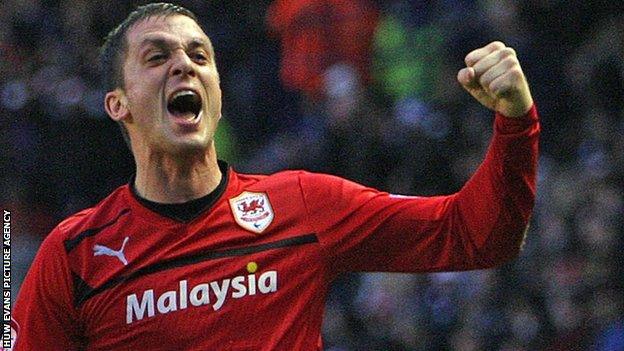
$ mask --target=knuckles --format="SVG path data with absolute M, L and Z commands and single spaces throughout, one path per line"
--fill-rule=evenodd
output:
M 516 57 L 517 55 L 516 51 L 511 47 L 506 46 L 503 42 L 499 41 L 495 41 L 481 48 L 475 50 L 466 55 L 464 59 L 466 66 L 470 67 L 475 65 L 481 60 L 487 56 L 493 54 L 498 57 L 499 61 L 507 57 Z
M 508 56 L 503 59 L 502 62 L 508 69 L 511 69 L 517 66 L 519 66 L 519 63 L 515 56 Z
M 513 66 L 509 71 L 509 73 L 517 77 L 523 76 L 522 75 L 522 71 L 518 64 Z
M 507 71 L 503 76 L 504 80 L 489 82 L 488 89 L 496 95 L 499 96 L 506 95 L 513 92 L 520 91 L 521 89 L 521 83 L 523 75 L 522 71 L 519 66 L 515 66 Z
M 470 52 L 465 58 L 466 66 L 474 69 L 474 75 L 468 83 L 465 69 L 458 71 L 458 78 L 464 87 L 480 102 L 491 109 L 499 111 L 506 115 L 516 115 L 516 110 L 524 107 L 528 103 L 532 102 L 526 79 L 518 59 L 516 50 L 507 46 L 502 41 L 494 41 L 486 45 Z
M 516 52 L 513 48 L 509 47 L 505 47 L 499 50 L 501 55 L 499 56 L 504 57 L 508 57 L 512 56 L 514 57 L 516 56 Z
M 494 41 L 488 45 L 490 47 L 496 50 L 499 50 L 505 48 L 506 46 L 503 42 L 499 41 Z
M 479 85 L 485 89 L 496 95 L 503 95 L 518 89 L 523 79 L 523 73 L 518 60 L 516 50 L 511 47 L 506 46 L 502 41 L 493 41 L 485 46 L 475 50 L 466 55 L 465 60 L 467 67 L 475 67 L 475 78 Z M 486 74 L 486 72 L 496 66 L 495 70 L 499 72 L 495 74 Z

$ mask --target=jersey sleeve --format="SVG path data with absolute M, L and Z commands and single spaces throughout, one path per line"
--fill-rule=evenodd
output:
M 70 270 L 59 230 L 57 227 L 43 242 L 21 286 L 13 312 L 13 317 L 19 326 L 19 330 L 13 351 L 50 350 L 79 350 L 78 335 L 79 325 L 76 311 L 73 302 L 72 283 Z
M 534 105 L 525 118 L 513 119 L 499 115 L 495 117 L 493 137 L 484 160 L 475 173 L 457 193 L 444 196 L 424 197 L 392 195 L 333 176 L 306 173 L 300 174 L 300 183 L 310 223 L 316 232 L 335 273 L 353 271 L 427 272 L 491 268 L 516 257 L 521 248 L 535 200 L 539 126 L 536 109 Z

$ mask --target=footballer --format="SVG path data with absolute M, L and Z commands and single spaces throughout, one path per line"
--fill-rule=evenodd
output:
M 396 196 L 334 176 L 303 171 L 285 171 L 270 175 L 242 174 L 218 159 L 213 138 L 221 115 L 222 94 L 213 46 L 192 12 L 175 5 L 160 3 L 141 6 L 108 34 L 100 55 L 108 86 L 103 106 L 112 120 L 119 123 L 137 164 L 134 178 L 97 204 L 62 221 L 45 239 L 23 283 L 13 313 L 18 332 L 14 351 L 48 350 L 322 350 L 321 329 L 325 300 L 330 284 L 340 273 L 358 271 L 401 272 L 434 272 L 493 268 L 516 257 L 520 251 L 535 200 L 539 123 L 529 88 L 514 50 L 496 41 L 470 52 L 456 78 L 477 101 L 495 112 L 493 137 L 481 166 L 457 194 L 430 197 Z

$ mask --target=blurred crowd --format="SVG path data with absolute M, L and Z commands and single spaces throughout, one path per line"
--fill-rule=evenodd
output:
M 526 244 L 520 258 L 496 270 L 420 275 L 367 273 L 347 275 L 336 282 L 329 297 L 323 330 L 326 350 L 496 350 L 501 351 L 562 350 L 624 351 L 624 3 L 604 1 L 510 0 L 311 0 L 235 1 L 179 1 L 197 14 L 215 46 L 224 99 L 224 113 L 217 139 L 220 156 L 241 172 L 266 173 L 288 168 L 300 168 L 339 175 L 392 193 L 428 195 L 456 192 L 480 163 L 491 134 L 492 114 L 464 92 L 454 78 L 468 52 L 498 38 L 516 49 L 538 105 L 543 125 L 537 202 Z M 105 117 L 96 50 L 106 33 L 140 2 L 68 0 L 5 0 L 0 3 L 0 205 L 13 213 L 13 297 L 42 239 L 62 218 L 93 204 L 130 178 L 135 167 L 116 125 Z

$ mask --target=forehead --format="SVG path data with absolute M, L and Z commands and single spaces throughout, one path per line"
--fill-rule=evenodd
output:
M 162 40 L 174 43 L 184 44 L 194 39 L 209 43 L 209 39 L 198 24 L 192 18 L 182 15 L 172 15 L 168 16 L 154 16 L 141 20 L 132 26 L 128 31 L 126 37 L 129 52 L 136 50 L 151 40 Z

